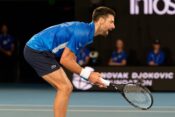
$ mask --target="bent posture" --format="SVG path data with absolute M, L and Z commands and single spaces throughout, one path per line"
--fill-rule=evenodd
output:
M 112 9 L 105 7 L 97 7 L 93 12 L 92 18 L 92 22 L 88 23 L 80 22 L 69 22 L 56 25 L 49 27 L 38 33 L 33 36 L 26 44 L 24 51 L 24 56 L 26 60 L 35 70 L 38 74 L 40 76 L 50 84 L 56 88 L 57 92 L 55 97 L 54 108 L 54 117 L 66 117 L 66 114 L 69 98 L 72 91 L 72 85 L 64 71 L 61 66 L 62 64 L 66 68 L 74 73 L 78 74 L 82 77 L 88 80 L 92 83 L 100 86 L 104 86 L 100 79 L 100 73 L 96 72 L 92 72 L 91 70 L 81 67 L 76 61 L 76 56 L 82 48 L 89 44 L 93 42 L 93 37 L 98 35 L 102 35 L 104 36 L 108 35 L 109 31 L 115 29 L 114 21 L 115 13 Z M 60 58 L 60 62 L 57 62 L 56 58 Z

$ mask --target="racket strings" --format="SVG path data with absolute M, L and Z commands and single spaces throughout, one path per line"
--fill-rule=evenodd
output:
M 152 100 L 148 91 L 138 85 L 135 85 L 131 84 L 133 85 L 127 84 L 129 85 L 126 85 L 123 89 L 124 94 L 128 101 L 134 105 L 138 107 L 145 108 L 147 108 L 151 106 Z

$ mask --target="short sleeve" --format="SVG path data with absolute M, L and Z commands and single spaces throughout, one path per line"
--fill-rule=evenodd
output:
M 87 45 L 91 43 L 92 43 L 93 39 L 93 38 L 91 39 L 89 35 L 90 30 L 88 25 L 82 24 L 80 24 L 75 27 L 73 32 L 67 45 L 68 48 L 76 55 L 77 55 L 79 51 Z
M 77 47 L 78 43 L 79 40 L 75 38 L 71 38 L 67 45 L 68 48 L 75 54 L 77 54 L 77 51 L 80 49 Z
M 68 49 L 69 48 L 76 56 L 80 50 L 86 46 L 86 41 L 83 39 L 85 39 L 84 36 L 78 36 L 80 37 L 76 36 L 72 36 L 70 40 L 67 45 Z

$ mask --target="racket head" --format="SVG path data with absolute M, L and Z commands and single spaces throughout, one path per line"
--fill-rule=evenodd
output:
M 123 96 L 127 101 L 130 104 L 135 107 L 139 109 L 146 110 L 151 108 L 153 104 L 153 97 L 151 93 L 148 88 L 142 86 L 138 84 L 125 84 L 123 87 L 121 92 Z

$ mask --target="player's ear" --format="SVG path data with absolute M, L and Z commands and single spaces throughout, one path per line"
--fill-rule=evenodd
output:
M 98 24 L 103 24 L 105 20 L 104 17 L 100 17 L 98 21 L 100 23 Z

